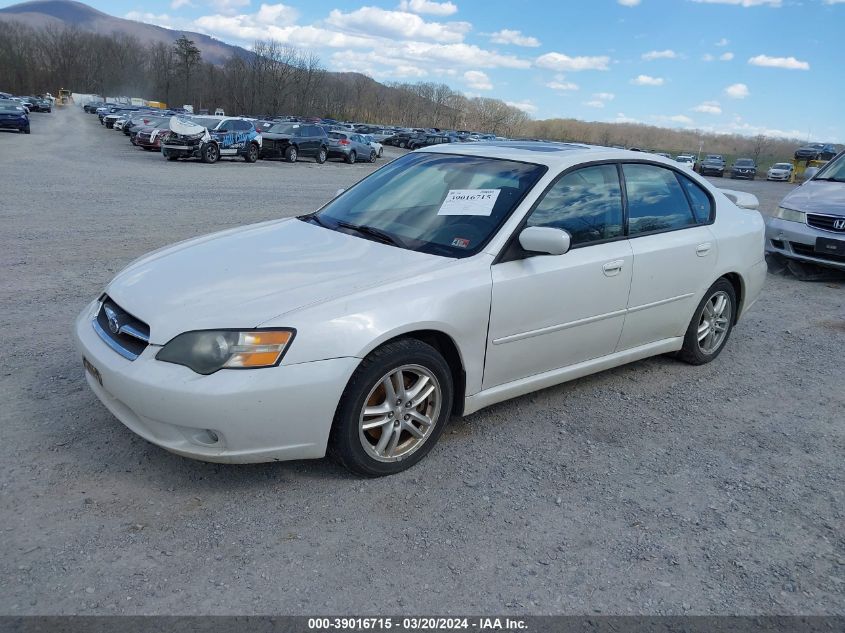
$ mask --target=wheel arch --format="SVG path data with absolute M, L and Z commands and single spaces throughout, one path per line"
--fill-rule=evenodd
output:
M 362 353 L 362 358 L 385 345 L 403 339 L 414 339 L 429 345 L 438 351 L 445 359 L 452 375 L 454 390 L 452 413 L 458 415 L 463 415 L 464 401 L 466 393 L 466 376 L 465 365 L 459 348 L 453 337 L 441 330 L 428 328 L 420 328 L 393 334 L 389 338 L 381 339 Z
M 729 272 L 722 275 L 720 278 L 726 279 L 733 286 L 737 302 L 734 318 L 734 325 L 739 321 L 739 316 L 742 312 L 745 299 L 745 284 L 744 280 L 740 274 L 735 272 Z

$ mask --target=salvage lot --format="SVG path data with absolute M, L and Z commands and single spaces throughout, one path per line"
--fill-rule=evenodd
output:
M 843 414 L 841 361 L 845 354 L 845 310 L 840 282 L 809 283 L 770 274 L 763 298 L 735 330 L 723 354 L 712 364 L 695 368 L 661 356 L 533 394 L 455 420 L 427 459 L 409 471 L 386 479 L 359 480 L 327 460 L 250 466 L 210 465 L 173 456 L 134 435 L 113 418 L 88 390 L 68 333 L 75 315 L 121 267 L 142 253 L 181 239 L 242 224 L 311 211 L 385 161 L 372 165 L 223 161 L 219 164 L 173 163 L 131 146 L 124 134 L 99 127 L 96 117 L 71 109 L 33 117 L 31 136 L 0 133 L 0 168 L 4 182 L 0 244 L 0 319 L 5 345 L 0 360 L 0 526 L 4 544 L 0 558 L 0 613 L 462 613 L 841 613 L 845 598 L 845 541 L 843 537 Z M 714 179 L 721 186 L 752 191 L 770 211 L 791 185 Z M 385 147 L 385 160 L 399 152 Z

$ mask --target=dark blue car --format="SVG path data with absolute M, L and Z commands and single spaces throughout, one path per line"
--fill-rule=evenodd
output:
M 0 129 L 14 129 L 26 134 L 30 134 L 30 123 L 29 118 L 24 109 L 16 106 L 0 105 Z

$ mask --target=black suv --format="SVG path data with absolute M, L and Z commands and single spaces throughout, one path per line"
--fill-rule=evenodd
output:
M 731 179 L 746 179 L 755 180 L 757 168 L 752 158 L 737 158 L 731 169 Z
M 459 142 L 459 138 L 443 134 L 431 134 L 411 139 L 407 145 L 408 149 L 414 150 L 420 148 L 435 145 L 447 143 Z
M 282 158 L 291 163 L 296 162 L 299 157 L 313 157 L 317 163 L 324 163 L 328 156 L 329 139 L 324 129 L 319 125 L 285 122 L 278 122 L 261 130 L 262 139 L 261 158 Z
M 836 148 L 833 144 L 817 143 L 810 143 L 797 149 L 794 154 L 794 158 L 798 160 L 831 160 L 837 153 Z
M 701 162 L 699 172 L 702 176 L 711 175 L 715 175 L 720 177 L 724 176 L 726 165 L 724 158 L 720 155 L 707 155 Z

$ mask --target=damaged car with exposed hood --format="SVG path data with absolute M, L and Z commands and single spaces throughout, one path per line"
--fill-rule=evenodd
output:
M 173 161 L 183 158 L 196 158 L 206 163 L 215 163 L 222 157 L 241 157 L 251 163 L 256 162 L 260 156 L 262 137 L 251 120 L 238 117 L 206 117 L 173 117 L 169 124 L 170 133 L 161 145 L 162 153 L 167 160 Z

